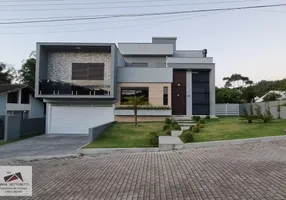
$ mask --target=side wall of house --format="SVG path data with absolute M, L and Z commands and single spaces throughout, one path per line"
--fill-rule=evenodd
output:
M 45 117 L 44 112 L 44 104 L 40 101 L 37 99 L 36 99 L 32 96 L 30 96 L 30 101 L 31 107 L 30 114 L 30 118 L 40 118 Z

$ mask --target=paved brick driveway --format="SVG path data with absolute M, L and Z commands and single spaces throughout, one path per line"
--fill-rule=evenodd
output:
M 128 154 L 124 153 L 120 154 L 102 155 L 95 157 L 91 157 L 45 160 L 22 164 L 33 166 L 33 179 L 34 183 L 33 192 L 33 199 L 45 199 L 49 200 L 64 199 L 157 199 L 233 199 L 257 199 L 261 200 L 266 199 L 286 199 L 286 141 L 258 144 L 250 144 L 238 146 L 176 151 L 170 152 Z M 22 199 L 20 198 L 4 198 L 7 199 Z

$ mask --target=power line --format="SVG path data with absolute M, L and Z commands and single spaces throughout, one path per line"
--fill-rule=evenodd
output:
M 28 25 L 20 26 L 12 26 L 12 28 L 9 24 L 7 27 L 3 27 L 1 28 L 9 29 L 30 28 L 36 27 L 34 28 L 43 27 L 47 27 L 56 26 L 54 27 L 61 26 L 59 27 L 68 26 L 81 25 L 92 24 L 92 22 L 78 22 L 78 23 L 60 24 L 38 24 L 27 26 Z M 154 19 L 154 17 L 152 17 L 146 16 L 148 17 L 140 18 L 123 20 L 101 21 L 96 22 L 96 24 L 109 23 L 127 22 L 129 21 L 146 20 Z M 171 17 L 175 17 L 171 15 L 172 16 L 161 16 L 155 18 L 157 19 Z M 179 14 L 177 15 L 183 16 L 187 16 L 192 14 L 193 13 L 189 13 L 187 14 Z
M 136 0 L 138 1 L 120 1 L 96 2 L 89 2 L 71 3 L 73 2 L 50 4 L 13 4 L 1 5 L 1 7 L 27 7 L 44 6 L 51 6 L 68 5 L 94 5 L 111 4 L 132 4 L 139 3 L 156 2 L 170 2 L 175 0 L 138 0 L 140 1 Z M 46 1 L 42 2 L 45 3 Z M 39 2 L 38 0 L 37 3 Z M 1 4 L 1 0 L 0 2 Z
M 171 4 L 143 5 L 123 6 L 114 6 L 96 7 L 97 8 L 89 7 L 76 7 L 70 8 L 72 7 L 64 8 L 42 8 L 22 9 L 13 9 L 9 10 L 5 9 L 0 10 L 0 11 L 4 12 L 5 11 L 29 11 L 53 11 L 72 10 L 93 10 L 112 9 L 119 9 L 138 8 L 142 8 L 168 7 L 181 6 L 194 5 L 198 5 L 217 4 L 233 3 L 246 2 L 251 2 L 249 1 L 255 2 L 260 1 L 262 0 L 239 0 L 235 1 L 221 1 L 211 2 L 191 3 Z
M 239 7 L 219 8 L 210 9 L 190 10 L 180 11 L 170 12 L 150 13 L 143 13 L 123 14 L 110 15 L 102 16 L 87 17 L 77 18 L 55 19 L 43 20 L 16 21 L 4 22 L 0 22 L 0 25 L 7 24 L 19 24 L 40 23 L 58 22 L 69 21 L 80 21 L 96 19 L 118 18 L 121 17 L 136 17 L 149 16 L 170 15 L 174 15 L 188 13 L 195 13 L 219 11 L 241 10 L 251 9 L 255 9 L 273 7 L 279 7 L 286 6 L 286 4 L 273 4 L 271 5 L 263 5 L 251 6 Z
M 192 17 L 178 18 L 179 19 L 168 20 L 157 22 L 153 22 L 145 24 L 138 24 L 128 25 L 113 27 L 104 28 L 96 29 L 84 29 L 78 30 L 62 31 L 46 32 L 40 33 L 30 32 L 18 33 L 20 32 L 8 33 L 0 33 L 0 35 L 9 34 L 9 35 L 13 34 L 15 35 L 22 34 L 20 35 L 27 34 L 47 34 L 64 33 L 82 32 L 98 31 L 107 30 L 108 30 L 124 28 L 129 27 L 144 26 L 148 26 L 148 25 L 164 23 L 171 22 L 188 19 L 192 19 L 207 16 L 217 14 L 224 12 L 227 12 L 225 11 L 218 11 L 214 13 L 203 14 L 205 15 L 200 15 Z

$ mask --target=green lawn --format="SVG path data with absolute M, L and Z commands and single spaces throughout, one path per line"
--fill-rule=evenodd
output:
M 164 134 L 162 130 L 162 128 L 164 124 L 163 122 L 152 122 L 148 123 L 139 123 L 139 126 L 137 127 L 134 126 L 134 123 L 116 123 L 107 128 L 100 136 L 97 140 L 91 143 L 84 148 L 122 148 L 143 147 L 151 147 L 151 146 L 148 141 L 148 136 L 150 132 L 159 132 L 163 135 Z
M 275 120 L 269 123 L 265 123 L 254 121 L 253 124 L 249 124 L 245 121 L 242 122 L 238 117 L 221 117 L 217 119 L 207 120 L 204 128 L 200 129 L 200 133 L 194 135 L 194 142 L 216 141 L 219 140 L 231 140 L 236 139 L 251 138 L 269 136 L 286 135 L 283 131 L 286 127 L 286 120 Z
M 0 146 L 11 143 L 19 141 L 30 138 L 35 136 L 42 135 L 38 133 L 33 133 L 28 135 L 22 136 L 18 139 L 11 141 L 5 142 L 7 141 L 0 141 Z

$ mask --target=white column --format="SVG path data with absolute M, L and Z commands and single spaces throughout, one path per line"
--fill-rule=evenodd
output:
M 186 112 L 187 116 L 192 116 L 192 71 L 190 70 L 189 69 L 186 73 L 186 110 L 187 108 Z
M 46 134 L 49 134 L 50 132 L 50 127 L 51 123 L 50 125 L 51 121 L 51 104 L 50 103 L 46 103 Z
M 209 91 L 210 105 L 210 116 L 215 116 L 215 68 L 216 67 L 212 68 L 210 72 L 209 87 L 210 93 Z

